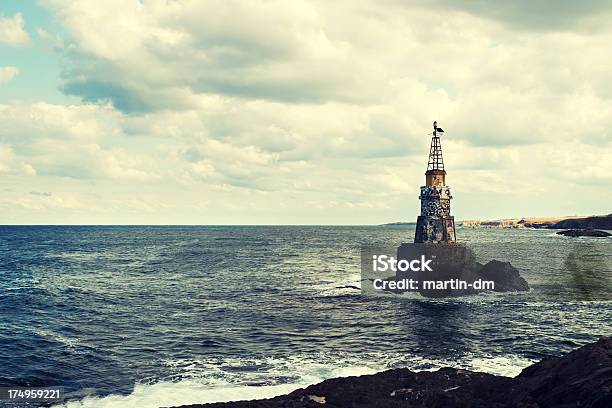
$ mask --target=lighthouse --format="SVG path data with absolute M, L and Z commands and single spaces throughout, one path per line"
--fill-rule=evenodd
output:
M 450 208 L 451 192 L 445 181 L 446 172 L 444 166 L 440 138 L 440 134 L 444 133 L 443 129 L 437 126 L 437 122 L 434 121 L 427 171 L 425 173 L 425 186 L 420 186 L 420 195 L 421 207 L 420 214 L 417 219 L 417 223 L 414 242 L 417 243 L 455 243 L 456 237 L 454 218 L 451 214 Z

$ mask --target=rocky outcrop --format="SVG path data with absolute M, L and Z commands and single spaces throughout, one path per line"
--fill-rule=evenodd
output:
M 475 220 L 467 220 L 460 222 L 463 227 L 489 227 L 512 228 L 528 228 L 551 229 L 597 229 L 612 230 L 612 214 L 607 215 L 584 217 L 539 217 L 516 219 L 505 219 L 485 221 Z
M 476 255 L 467 245 L 459 243 L 452 244 L 402 244 L 397 250 L 397 260 L 419 259 L 422 254 L 426 259 L 432 259 L 431 270 L 413 273 L 409 272 L 405 273 L 398 272 L 393 280 L 413 278 L 420 283 L 418 291 L 423 297 L 440 298 L 471 295 L 487 291 L 500 292 L 529 291 L 529 286 L 526 280 L 520 276 L 519 270 L 514 267 L 508 262 L 504 262 L 497 260 L 492 260 L 484 265 L 476 261 Z M 424 288 L 423 281 L 444 282 L 454 281 L 462 281 L 472 286 L 464 287 L 446 285 L 441 288 Z M 493 287 L 476 287 L 478 281 L 493 282 Z
M 570 230 L 566 230 L 558 232 L 557 231 L 557 235 L 560 235 L 572 237 L 583 237 L 581 236 L 590 237 L 607 237 L 612 236 L 610 233 L 604 231 L 589 229 L 572 229 Z
M 607 215 L 584 217 L 572 217 L 561 219 L 523 219 L 518 222 L 525 227 L 534 228 L 561 229 L 612 229 L 612 214 Z
M 601 216 L 594 216 L 583 218 L 575 218 L 562 220 L 552 225 L 550 228 L 557 229 L 597 229 L 612 230 L 612 214 Z
M 504 262 L 496 260 L 492 260 L 480 268 L 477 272 L 477 274 L 481 279 L 495 282 L 495 287 L 494 291 L 498 292 L 521 291 L 529 291 L 529 286 L 526 280 L 520 276 L 519 271 L 508 262 Z
M 427 407 L 536 407 L 540 408 L 555 407 L 580 407 L 603 408 L 612 406 L 612 339 L 603 336 L 599 341 L 580 348 L 562 357 L 545 359 L 523 370 L 519 376 L 513 378 L 449 368 L 443 368 L 434 372 L 414 372 L 407 369 L 397 369 L 365 376 L 330 379 L 286 395 L 264 400 L 191 405 L 181 408 L 271 408 L 326 407 L 330 408 Z
M 612 337 L 603 337 L 598 341 L 580 348 L 562 357 L 548 358 L 524 369 L 515 380 L 526 388 L 527 392 L 523 400 L 533 400 L 540 407 L 612 407 Z

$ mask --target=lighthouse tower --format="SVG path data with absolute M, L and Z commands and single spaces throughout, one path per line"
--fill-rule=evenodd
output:
M 449 187 L 445 183 L 446 172 L 444 168 L 440 138 L 439 134 L 444 132 L 441 128 L 437 127 L 437 122 L 433 122 L 433 131 L 427 170 L 425 174 L 426 178 L 426 183 L 420 189 L 421 212 L 417 219 L 417 223 L 414 243 L 451 243 L 456 241 L 456 237 L 454 219 L 450 212 L 450 201 L 452 198 Z

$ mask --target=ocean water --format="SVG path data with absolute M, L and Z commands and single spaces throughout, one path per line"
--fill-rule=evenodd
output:
M 269 397 L 333 377 L 371 373 L 399 366 L 422 370 L 453 366 L 513 376 L 526 366 L 548 355 L 559 355 L 610 333 L 611 301 L 603 295 L 595 298 L 538 296 L 555 280 L 571 279 L 551 259 L 569 260 L 577 244 L 594 245 L 588 239 L 565 238 L 545 230 L 459 229 L 459 240 L 478 246 L 483 253 L 509 257 L 533 287 L 529 293 L 490 294 L 458 299 L 433 300 L 396 296 L 365 296 L 351 286 L 360 286 L 360 246 L 365 245 L 396 245 L 413 240 L 413 228 L 310 226 L 246 226 L 242 227 L 154 226 L 0 226 L 0 386 L 64 386 L 68 398 L 63 407 L 151 407 Z M 612 240 L 599 241 L 597 250 L 612 248 Z

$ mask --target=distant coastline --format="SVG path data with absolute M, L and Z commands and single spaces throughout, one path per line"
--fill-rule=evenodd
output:
M 533 217 L 515 218 L 491 220 L 463 220 L 457 224 L 463 227 L 481 227 L 504 228 L 527 228 L 550 229 L 597 229 L 612 230 L 612 213 L 607 215 L 589 216 L 543 217 Z M 394 222 L 381 225 L 383 226 L 390 227 L 415 226 L 414 222 Z
M 603 229 L 608 230 L 612 229 L 612 214 L 593 216 L 582 217 L 578 216 L 564 217 L 537 217 L 514 219 L 507 219 L 480 221 L 481 220 L 463 220 L 460 225 L 464 227 L 486 227 L 509 228 L 528 228 L 551 229 Z
M 414 226 L 417 224 L 414 222 L 393 222 L 391 223 L 381 224 L 381 226 L 390 227 L 395 227 L 410 226 Z

